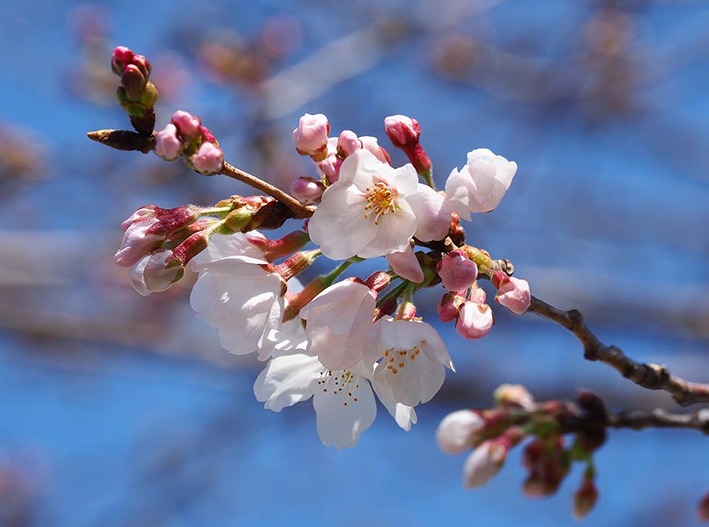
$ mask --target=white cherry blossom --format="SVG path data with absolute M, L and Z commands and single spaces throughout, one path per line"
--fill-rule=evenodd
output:
M 333 284 L 318 295 L 300 311 L 300 316 L 307 320 L 306 330 L 308 338 L 308 349 L 317 355 L 321 363 L 330 370 L 338 370 L 350 368 L 362 360 L 364 349 L 375 312 L 376 302 L 376 295 L 368 286 L 353 279 L 349 279 Z
M 233 354 L 247 354 L 258 350 L 261 361 L 269 357 L 270 350 L 263 345 L 264 334 L 274 328 L 279 329 L 284 307 L 283 296 L 285 285 L 280 275 L 270 270 L 267 261 L 254 256 L 262 254 L 259 249 L 249 243 L 246 235 L 240 234 L 214 237 L 206 250 L 192 260 L 191 268 L 200 274 L 190 296 L 191 307 L 211 326 L 217 329 L 222 347 Z
M 433 216 L 430 210 L 436 208 L 439 200 L 431 194 L 432 189 L 418 182 L 418 176 L 413 166 L 409 164 L 397 169 L 379 160 L 369 150 L 362 149 L 350 154 L 341 165 L 338 180 L 325 190 L 320 203 L 309 223 L 309 234 L 314 243 L 318 244 L 325 255 L 332 259 L 345 259 L 356 255 L 366 259 L 404 250 L 410 239 L 419 228 L 426 238 L 432 235 L 425 223 Z M 440 220 L 433 230 L 437 234 L 443 230 Z M 417 218 L 417 211 L 424 218 L 420 228 Z
M 376 417 L 376 404 L 373 389 L 369 379 L 374 365 L 368 368 L 362 362 L 348 370 L 329 370 L 322 365 L 315 354 L 307 350 L 307 338 L 291 331 L 270 332 L 271 341 L 281 341 L 276 344 L 277 350 L 255 382 L 254 390 L 257 400 L 264 402 L 267 409 L 278 412 L 287 407 L 312 397 L 317 421 L 317 428 L 321 441 L 328 446 L 333 445 L 339 449 L 355 446 L 363 432 L 370 427 Z M 417 419 L 414 409 L 396 402 L 390 395 L 386 386 L 375 391 L 387 409 L 401 428 L 408 430 Z
M 433 327 L 426 323 L 414 320 L 396 320 L 390 317 L 385 317 L 378 320 L 372 327 L 368 349 L 365 359 L 379 360 L 375 368 L 374 379 L 376 386 L 387 386 L 391 391 L 392 397 L 398 402 L 412 407 L 430 400 L 438 391 L 442 385 L 445 377 L 445 368 L 454 369 L 448 352 L 440 336 Z

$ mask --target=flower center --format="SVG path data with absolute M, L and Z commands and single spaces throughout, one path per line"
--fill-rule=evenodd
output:
M 390 213 L 394 213 L 398 210 L 395 200 L 397 192 L 384 182 L 381 181 L 376 183 L 373 187 L 368 187 L 365 189 L 366 193 L 365 218 L 368 218 L 372 212 L 375 216 L 374 223 L 378 224 L 381 216 Z
M 408 363 L 413 363 L 420 353 L 418 346 L 415 346 L 408 350 L 395 350 L 394 348 L 390 348 L 385 351 L 383 361 L 382 359 L 382 364 L 386 365 L 386 369 L 394 375 L 398 374 L 400 370 L 404 369 Z

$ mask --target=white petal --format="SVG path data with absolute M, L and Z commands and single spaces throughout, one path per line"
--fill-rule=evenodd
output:
M 375 383 L 373 386 L 375 393 L 390 414 L 401 428 L 406 431 L 410 431 L 412 424 L 416 424 L 417 420 L 417 415 L 413 407 L 404 405 L 395 400 L 391 389 L 387 384 Z
M 364 218 L 366 199 L 358 192 L 354 192 L 351 185 L 338 181 L 323 193 L 322 200 L 309 222 L 308 230 L 311 240 L 320 247 L 324 255 L 332 259 L 344 259 L 352 257 L 369 243 L 376 235 L 377 229 L 372 218 Z
M 411 206 L 417 221 L 417 228 L 414 234 L 415 237 L 422 241 L 443 240 L 448 233 L 450 226 L 451 219 L 449 210 L 444 209 L 444 197 L 430 187 L 419 183 L 416 192 L 407 197 L 407 201 Z
M 302 353 L 290 353 L 279 356 L 273 357 L 259 375 L 254 385 L 254 393 L 258 401 L 265 402 L 265 408 L 278 412 L 286 407 L 308 399 L 316 392 L 323 368 L 315 356 Z
M 314 396 L 313 402 L 317 417 L 317 429 L 322 442 L 327 446 L 333 445 L 340 449 L 356 445 L 362 432 L 372 424 L 376 415 L 376 403 L 369 381 L 358 375 L 345 371 L 338 371 L 325 376 L 320 382 Z

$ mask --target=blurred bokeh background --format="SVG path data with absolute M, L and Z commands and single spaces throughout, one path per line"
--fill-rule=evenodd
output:
M 205 178 L 155 156 L 113 151 L 85 139 L 87 130 L 130 127 L 114 96 L 118 80 L 108 67 L 112 48 L 122 44 L 150 58 L 159 93 L 158 128 L 179 108 L 198 114 L 219 139 L 229 161 L 282 187 L 313 170 L 294 150 L 289 136 L 302 112 L 327 114 L 335 134 L 344 129 L 383 138 L 383 117 L 400 112 L 419 119 L 438 183 L 475 148 L 486 147 L 519 163 L 519 171 L 500 208 L 467 226 L 469 241 L 515 263 L 518 275 L 529 280 L 536 295 L 563 308 L 579 307 L 604 342 L 618 344 L 634 359 L 666 363 L 674 373 L 695 381 L 709 382 L 709 3 L 705 0 L 407 0 L 380 2 L 162 0 L 82 3 L 28 0 L 0 6 L 0 347 L 0 524 L 4 527 L 56 526 L 409 525 L 567 525 L 580 472 L 571 474 L 557 495 L 539 501 L 523 497 L 519 451 L 487 487 L 468 494 L 460 485 L 463 458 L 439 453 L 432 436 L 441 417 L 456 408 L 491 405 L 491 392 L 502 382 L 525 384 L 538 399 L 572 397 L 580 387 L 600 393 L 614 411 L 636 406 L 675 408 L 668 395 L 640 390 L 603 364 L 585 362 L 576 340 L 559 328 L 532 315 L 513 317 L 498 308 L 495 330 L 483 341 L 463 341 L 447 326 L 440 327 L 458 369 L 433 401 L 419 409 L 419 424 L 406 434 L 383 412 L 356 449 L 338 451 L 319 444 L 310 402 L 271 414 L 251 394 L 259 364 L 223 353 L 214 334 L 188 307 L 189 283 L 146 299 L 137 295 L 111 259 L 122 238 L 118 224 L 141 205 L 207 204 L 249 190 L 221 177 Z M 699 432 L 615 431 L 597 457 L 601 499 L 585 525 L 696 525 L 695 504 L 709 488 L 709 448 Z M 427 298 L 434 307 L 439 290 Z

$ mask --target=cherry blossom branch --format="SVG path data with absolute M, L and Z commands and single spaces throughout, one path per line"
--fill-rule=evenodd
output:
M 665 366 L 652 363 L 640 363 L 628 358 L 618 346 L 605 346 L 585 324 L 581 313 L 575 309 L 567 311 L 561 310 L 532 295 L 529 311 L 551 320 L 571 331 L 584 347 L 584 357 L 591 361 L 600 361 L 613 367 L 626 378 L 642 387 L 653 390 L 664 390 L 670 393 L 674 399 L 679 405 L 684 406 L 702 402 L 709 402 L 709 385 L 690 382 L 672 375 Z
M 223 169 L 220 173 L 234 179 L 244 183 L 278 200 L 291 210 L 295 219 L 302 219 L 311 217 L 315 209 L 312 207 L 304 205 L 290 195 L 278 188 L 224 161 Z

